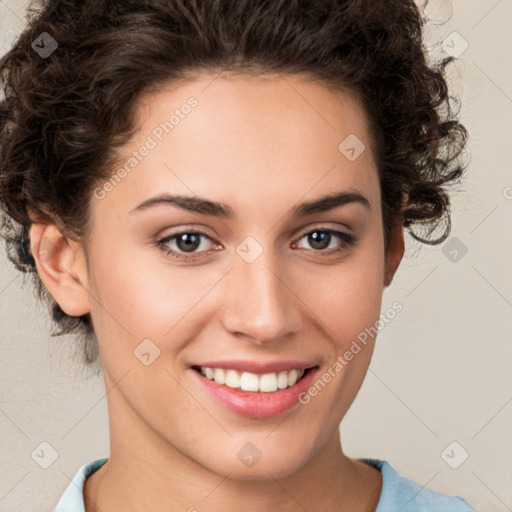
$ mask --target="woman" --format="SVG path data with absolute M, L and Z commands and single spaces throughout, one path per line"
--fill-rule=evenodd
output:
M 407 511 L 432 510 L 473 511 L 462 498 L 443 496 L 397 474 L 387 461 L 351 458 L 343 453 L 337 429 L 361 386 L 372 356 L 383 291 L 391 282 L 404 253 L 404 226 L 417 240 L 437 244 L 447 237 L 450 225 L 446 185 L 462 176 L 459 158 L 467 133 L 451 114 L 443 67 L 427 65 L 421 41 L 422 16 L 414 1 L 316 0 L 122 0 L 52 1 L 32 16 L 28 27 L 1 63 L 4 95 L 0 111 L 3 229 L 11 260 L 23 271 L 31 271 L 39 297 L 47 302 L 60 333 L 76 333 L 83 342 L 85 363 L 100 363 L 108 396 L 111 455 L 82 465 L 54 511 L 294 510 Z M 353 344 L 367 331 L 365 343 Z

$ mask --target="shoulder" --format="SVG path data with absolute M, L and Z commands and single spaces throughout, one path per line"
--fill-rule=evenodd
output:
M 426 488 L 415 482 L 398 474 L 388 462 L 384 460 L 372 459 L 360 459 L 360 460 L 375 467 L 381 471 L 383 478 L 381 496 L 377 508 L 375 512 L 395 512 L 399 510 L 402 512 L 430 512 L 433 510 L 447 512 L 477 512 L 462 498 L 458 496 L 447 496 Z
M 69 484 L 54 510 L 52 512 L 84 512 L 83 491 L 84 483 L 88 476 L 105 463 L 109 458 L 100 458 L 83 465 L 78 471 L 71 482 Z

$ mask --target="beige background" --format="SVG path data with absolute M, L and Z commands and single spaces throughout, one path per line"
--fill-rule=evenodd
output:
M 385 292 L 383 312 L 396 300 L 403 304 L 403 311 L 382 330 L 366 381 L 340 429 L 347 454 L 387 459 L 401 474 L 442 493 L 461 495 L 477 509 L 487 511 L 512 511 L 512 315 L 512 200 L 511 135 L 512 131 L 511 0 L 432 1 L 428 11 L 432 19 L 427 39 L 434 55 L 442 54 L 441 40 L 448 51 L 461 51 L 465 40 L 469 46 L 451 72 L 462 101 L 462 120 L 471 133 L 469 176 L 454 199 L 452 235 L 467 247 L 467 253 L 455 263 L 446 257 L 451 246 L 424 247 L 408 239 L 406 257 L 391 288 Z M 29 283 L 6 262 L 2 247 L 0 274 L 0 333 L 1 337 L 0 384 L 0 512 L 51 511 L 81 464 L 109 454 L 107 409 L 102 377 L 90 377 L 72 358 L 73 338 L 50 338 L 46 310 L 36 302 Z M 23 26 L 26 1 L 0 0 L 0 49 L 6 49 Z M 45 441 L 57 451 L 58 457 L 48 469 L 42 469 L 30 455 Z M 440 455 L 455 440 L 458 444 L 447 459 L 454 465 L 467 450 L 468 459 L 455 470 Z M 440 24 L 454 11 L 448 24 Z

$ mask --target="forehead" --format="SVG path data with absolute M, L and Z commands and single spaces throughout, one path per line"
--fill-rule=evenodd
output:
M 258 76 L 202 74 L 186 81 L 176 82 L 142 98 L 136 108 L 137 130 L 135 137 L 121 151 L 117 169 L 130 161 L 135 165 L 124 165 L 128 174 L 109 196 L 109 202 L 121 202 L 131 209 L 143 199 L 161 192 L 195 194 L 224 202 L 239 201 L 245 205 L 259 203 L 260 211 L 266 201 L 271 209 L 278 203 L 293 204 L 302 198 L 307 199 L 342 189 L 365 190 L 370 200 L 377 201 L 379 197 L 377 174 L 365 111 L 356 96 L 348 92 L 328 89 L 319 82 L 306 81 L 303 77 L 277 74 Z M 145 147 L 144 156 L 133 156 Z
M 179 130 L 172 130 L 173 138 L 179 137 L 180 132 L 186 131 L 186 124 L 193 124 L 195 133 L 206 143 L 214 138 L 219 149 L 231 142 L 248 142 L 243 146 L 248 149 L 251 145 L 240 131 L 259 131 L 259 138 L 256 142 L 268 142 L 271 148 L 280 142 L 271 138 L 278 133 L 283 142 L 299 144 L 305 150 L 314 147 L 319 138 L 324 139 L 327 135 L 326 144 L 332 141 L 337 148 L 339 137 L 356 133 L 372 149 L 373 141 L 369 140 L 369 128 L 366 113 L 356 93 L 347 89 L 336 89 L 308 76 L 280 74 L 253 75 L 226 73 L 219 75 L 198 72 L 189 79 L 171 83 L 155 92 L 142 97 L 136 107 L 136 119 L 142 136 L 154 130 L 159 121 L 167 122 L 175 111 L 186 110 L 185 117 L 189 117 L 186 102 L 194 97 L 198 105 L 193 110 L 192 121 L 181 125 Z M 222 133 L 232 137 L 222 139 Z M 304 145 L 310 139 L 310 144 Z

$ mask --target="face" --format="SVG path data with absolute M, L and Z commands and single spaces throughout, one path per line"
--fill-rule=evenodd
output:
M 203 75 L 148 96 L 138 105 L 139 132 L 122 150 L 110 184 L 100 184 L 92 200 L 92 230 L 88 248 L 89 271 L 86 277 L 90 312 L 99 344 L 110 412 L 112 450 L 130 450 L 126 438 L 142 452 L 172 460 L 178 457 L 216 473 L 242 479 L 287 476 L 325 452 L 338 436 L 338 426 L 357 393 L 369 365 L 374 340 L 370 338 L 350 360 L 345 356 L 361 332 L 378 321 L 383 289 L 400 256 L 385 256 L 379 181 L 364 113 L 359 101 L 346 92 L 334 92 L 296 77 L 218 77 Z

